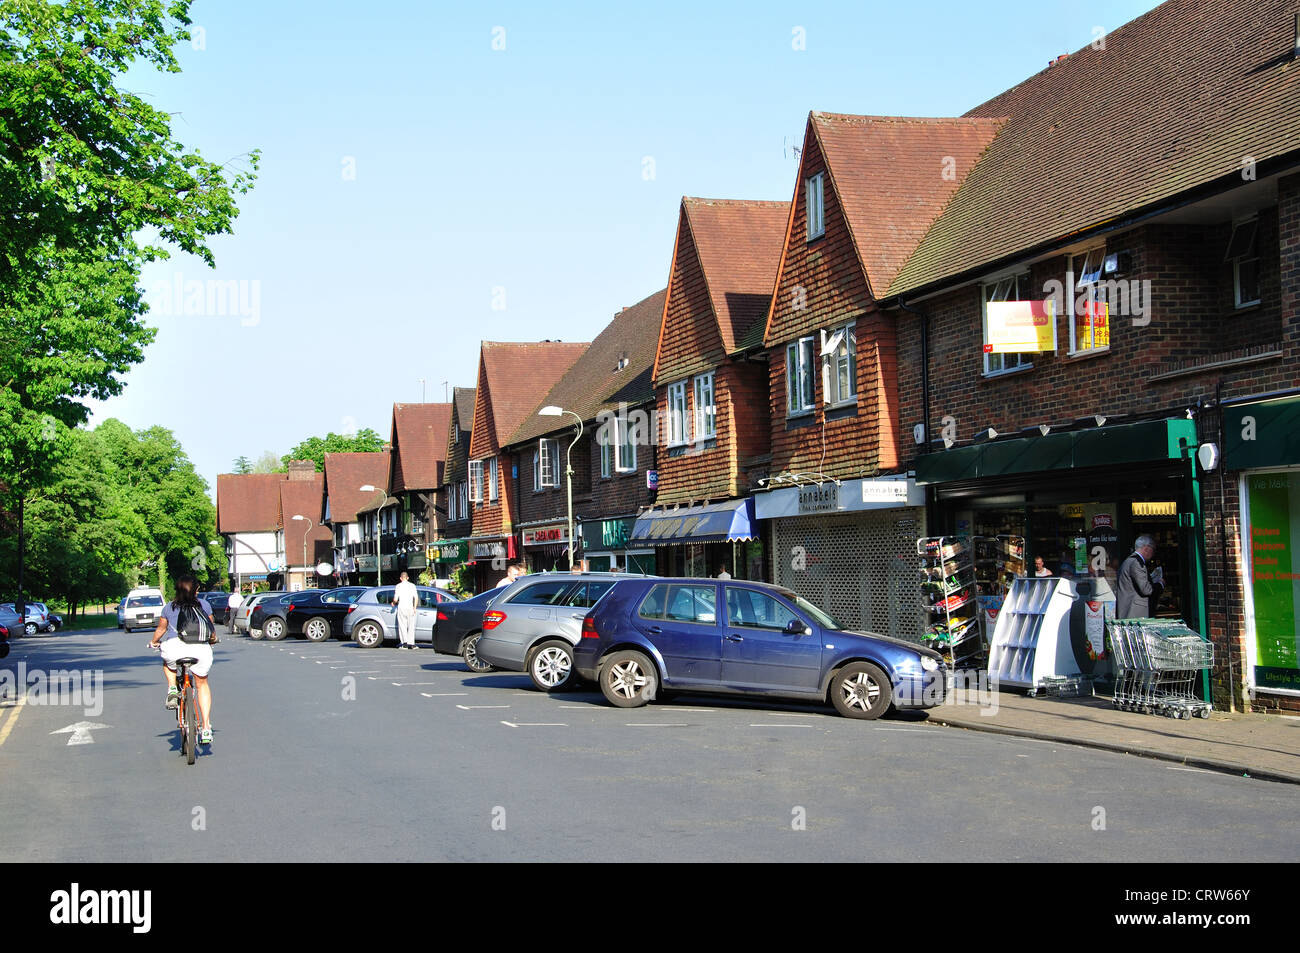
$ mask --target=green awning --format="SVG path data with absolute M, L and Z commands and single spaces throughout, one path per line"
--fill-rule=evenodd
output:
M 1184 419 L 1164 419 L 1078 431 L 998 441 L 924 455 L 916 461 L 916 483 L 937 484 L 1024 473 L 1154 462 L 1181 458 L 1183 442 L 1192 447 L 1196 445 L 1195 422 Z
M 1224 408 L 1224 465 L 1231 470 L 1251 469 L 1300 464 L 1300 396 L 1233 406 Z

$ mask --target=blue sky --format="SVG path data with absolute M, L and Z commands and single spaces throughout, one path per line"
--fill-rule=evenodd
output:
M 176 136 L 212 160 L 234 160 L 256 147 L 264 155 L 257 187 L 243 199 L 234 233 L 215 240 L 216 270 L 178 253 L 144 274 L 158 337 L 127 376 L 123 395 L 93 406 L 92 424 L 116 416 L 136 429 L 158 424 L 173 430 L 212 489 L 237 456 L 281 453 L 308 436 L 366 426 L 388 435 L 392 402 L 428 400 L 443 400 L 444 384 L 474 386 L 479 340 L 592 340 L 617 311 L 665 286 L 681 196 L 790 200 L 796 173 L 795 157 L 809 110 L 888 115 L 959 115 L 1089 42 L 1157 5 L 1149 0 L 1001 3 L 828 3 L 484 4 L 446 11 L 426 2 L 302 3 L 198 0 L 192 8 L 195 41 L 180 48 L 182 74 L 132 73 L 125 84 L 173 115 Z M 223 307 L 211 281 L 244 295 Z

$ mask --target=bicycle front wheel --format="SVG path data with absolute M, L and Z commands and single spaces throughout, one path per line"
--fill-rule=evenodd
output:
M 184 698 L 184 720 L 183 743 L 184 754 L 189 765 L 194 765 L 196 758 L 196 753 L 198 732 L 197 723 L 197 702 L 195 685 L 191 684 L 186 687 Z

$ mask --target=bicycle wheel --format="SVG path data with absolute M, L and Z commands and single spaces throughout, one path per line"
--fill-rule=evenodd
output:
M 186 686 L 184 701 L 184 715 L 183 748 L 188 765 L 194 765 L 196 758 L 196 753 L 198 732 L 197 725 L 197 703 L 195 687 L 192 682 Z

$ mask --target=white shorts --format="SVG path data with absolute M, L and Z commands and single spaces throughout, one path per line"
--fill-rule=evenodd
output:
M 164 661 L 168 668 L 175 672 L 177 659 L 189 657 L 198 659 L 197 663 L 191 666 L 191 672 L 198 677 L 207 677 L 213 662 L 212 648 L 210 644 L 202 643 L 187 643 L 178 637 L 163 639 L 160 645 L 161 653 Z

